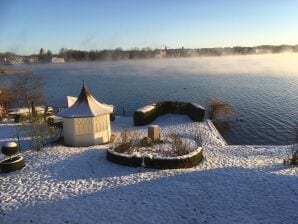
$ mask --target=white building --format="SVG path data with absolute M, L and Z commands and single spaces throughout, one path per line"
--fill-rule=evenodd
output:
M 54 63 L 65 63 L 65 62 L 64 58 L 54 57 L 52 57 L 51 62 Z
M 63 127 L 64 141 L 66 145 L 73 146 L 87 146 L 105 143 L 109 142 L 111 134 L 110 115 L 113 111 L 113 107 L 98 102 L 92 95 L 85 84 L 84 84 L 80 94 L 77 100 L 72 106 L 65 110 L 62 111 L 57 115 L 63 117 Z

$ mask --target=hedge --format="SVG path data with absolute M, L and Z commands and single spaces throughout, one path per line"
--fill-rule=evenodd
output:
M 197 152 L 197 153 L 190 157 L 182 158 L 155 158 L 145 157 L 144 160 L 145 167 L 159 169 L 173 169 L 186 168 L 190 168 L 195 166 L 202 160 L 203 156 L 203 150 L 201 150 Z
M 140 109 L 134 112 L 134 116 L 133 117 L 135 126 L 140 126 L 148 124 L 154 121 L 157 117 L 168 113 L 181 114 L 186 114 L 194 121 L 203 121 L 205 113 L 205 109 L 201 106 L 197 104 L 178 101 L 163 101 L 152 105 L 154 109 L 153 109 L 149 111 L 142 111 L 142 109 Z
M 115 152 L 110 150 L 107 150 L 107 158 L 108 160 L 117 164 L 124 165 L 132 167 L 138 167 L 143 166 L 147 168 L 164 169 L 171 169 L 188 168 L 196 166 L 202 159 L 203 157 L 203 150 L 202 148 L 198 148 L 195 152 L 192 153 L 187 155 L 170 158 L 155 158 L 135 156 L 131 156 L 124 154 Z
M 11 159 L 7 159 L 0 162 L 0 170 L 5 173 L 15 171 L 21 169 L 25 166 L 25 162 L 23 157 L 21 156 L 16 156 Z
M 129 156 L 121 155 L 120 153 L 116 153 L 112 151 L 108 150 L 107 151 L 107 157 L 106 155 L 107 160 L 108 160 L 114 163 L 127 166 L 134 167 L 138 167 L 142 165 L 142 159 L 141 157 L 133 156 Z

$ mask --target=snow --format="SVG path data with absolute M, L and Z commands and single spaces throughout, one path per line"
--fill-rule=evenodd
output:
M 131 223 L 295 223 L 298 217 L 297 211 L 298 201 L 298 172 L 297 167 L 283 165 L 282 160 L 287 156 L 286 151 L 290 146 L 251 146 L 227 145 L 217 131 L 208 121 L 201 123 L 193 122 L 185 115 L 173 115 L 169 114 L 158 118 L 153 123 L 160 125 L 162 132 L 174 131 L 185 136 L 197 130 L 203 133 L 204 160 L 197 166 L 189 169 L 165 170 L 158 170 L 143 168 L 134 168 L 117 165 L 106 160 L 106 151 L 111 145 L 104 145 L 88 147 L 69 147 L 54 145 L 46 147 L 41 152 L 29 151 L 24 152 L 26 166 L 22 170 L 7 174 L 0 174 L 0 223 Z M 14 124 L 6 123 L 0 123 L 0 144 L 8 140 L 15 140 L 15 133 Z M 131 117 L 117 118 L 112 124 L 113 132 L 119 132 L 124 126 L 131 127 L 133 122 Z M 141 132 L 147 132 L 147 126 L 143 127 L 132 127 L 132 129 Z
M 17 115 L 28 114 L 30 112 L 28 108 L 26 107 L 23 107 L 21 108 L 10 109 L 9 111 L 9 115 Z M 43 106 L 36 106 L 34 107 L 36 111 L 40 113 L 44 113 L 45 107 Z M 48 110 L 52 110 L 52 108 L 48 108 Z
M 4 144 L 4 147 L 7 148 L 13 148 L 17 147 L 17 144 L 14 142 L 8 142 Z
M 156 105 L 157 104 L 153 104 L 151 105 L 147 105 L 143 107 L 138 109 L 137 111 L 140 112 L 144 113 L 149 112 L 155 109 Z
M 191 103 L 193 106 L 199 109 L 201 109 L 205 110 L 206 109 L 202 106 L 196 103 Z
M 77 97 L 71 96 L 67 96 L 66 98 L 67 104 L 67 108 L 72 107 L 70 106 L 74 105 L 77 100 Z
M 53 119 L 54 123 L 62 122 L 63 120 L 63 118 L 55 115 L 52 115 L 47 117 Z

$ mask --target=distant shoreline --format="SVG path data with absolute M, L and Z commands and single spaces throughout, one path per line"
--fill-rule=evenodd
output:
M 117 61 L 121 60 L 144 59 L 178 58 L 201 57 L 225 56 L 260 55 L 270 54 L 291 53 L 298 53 L 298 44 L 294 45 L 289 45 L 286 44 L 282 45 L 264 45 L 249 47 L 242 46 L 226 47 L 202 48 L 166 48 L 168 47 L 152 49 L 148 47 L 144 48 L 126 49 L 118 48 L 114 49 L 92 50 L 81 50 L 61 48 L 57 54 L 52 54 L 50 49 L 46 54 L 45 49 L 41 49 L 39 54 L 23 55 L 19 55 L 12 53 L 0 53 L 0 63 L 6 64 L 7 62 L 11 62 L 11 64 L 21 64 L 26 63 L 30 64 L 41 63 L 53 63 L 76 62 L 99 61 Z
M 6 69 L 0 68 L 0 75 L 8 75 L 23 74 L 31 74 L 31 71 L 26 70 L 12 69 Z

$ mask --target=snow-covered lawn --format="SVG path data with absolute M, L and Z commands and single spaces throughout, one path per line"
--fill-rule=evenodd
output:
M 131 168 L 114 164 L 106 160 L 106 150 L 110 145 L 77 148 L 58 146 L 47 146 L 41 152 L 29 151 L 25 152 L 26 167 L 22 170 L 7 174 L 0 174 L 0 223 L 141 223 L 296 223 L 298 219 L 298 167 L 282 166 L 282 161 L 286 156 L 286 146 L 228 146 L 214 128 L 210 122 L 198 123 L 190 121 L 187 116 L 167 115 L 157 119 L 154 123 L 161 126 L 162 133 L 175 132 L 187 134 L 199 128 L 203 134 L 204 160 L 195 168 L 180 170 L 157 170 L 142 168 Z M 14 128 L 12 124 L 0 124 L 0 146 L 4 141 L 15 138 Z M 113 131 L 120 131 L 122 126 L 132 126 L 132 118 L 118 118 L 113 124 Z M 145 132 L 147 127 L 133 128 Z

